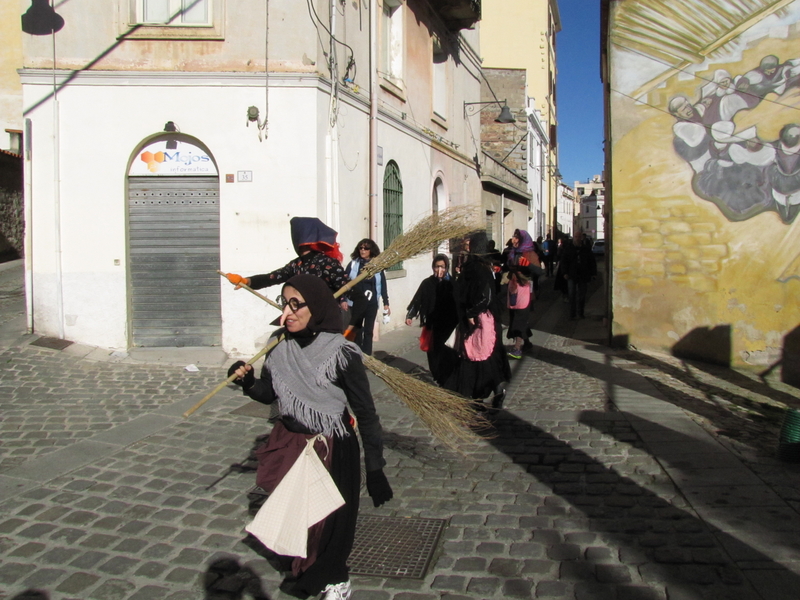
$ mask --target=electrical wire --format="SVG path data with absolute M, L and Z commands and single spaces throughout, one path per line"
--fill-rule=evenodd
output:
M 351 57 L 354 57 L 354 51 L 352 47 L 346 43 L 336 38 L 326 26 L 318 16 L 311 0 L 307 0 L 307 5 L 309 9 L 309 13 L 312 17 L 312 21 L 316 20 L 316 21 L 323 29 L 333 41 L 345 47 L 350 51 Z M 322 43 L 321 39 L 319 43 Z
M 645 105 L 658 111 L 669 115 L 674 118 L 676 117 L 667 110 L 663 108 L 636 98 L 619 90 L 613 88 L 609 88 L 611 92 L 616 93 L 630 99 L 639 104 Z M 748 141 L 760 147 L 772 146 L 773 142 L 764 142 L 760 141 L 756 142 L 752 140 L 746 140 L 743 138 L 739 138 L 734 134 L 730 137 L 736 137 L 742 142 Z M 702 126 L 707 132 L 709 136 L 713 138 L 712 131 L 712 127 L 703 123 L 699 123 L 692 121 L 692 123 Z M 738 142 L 729 142 L 732 143 L 740 143 Z

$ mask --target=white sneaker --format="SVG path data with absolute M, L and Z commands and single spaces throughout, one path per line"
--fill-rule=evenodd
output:
M 352 593 L 351 584 L 349 580 L 336 584 L 330 584 L 325 587 L 324 592 L 323 600 L 349 600 Z

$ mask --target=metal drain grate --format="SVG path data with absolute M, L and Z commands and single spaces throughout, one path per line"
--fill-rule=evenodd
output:
M 30 343 L 30 345 L 42 347 L 57 350 L 62 350 L 70 345 L 74 343 L 71 341 L 49 337 L 41 337 L 36 340 Z
M 370 576 L 420 579 L 424 578 L 446 523 L 444 519 L 386 517 L 368 515 L 359 515 L 356 530 L 354 547 L 349 560 L 349 570 L 351 574 Z

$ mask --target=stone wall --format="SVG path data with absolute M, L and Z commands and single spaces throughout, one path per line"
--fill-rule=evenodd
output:
M 502 104 L 505 99 L 517 123 L 507 124 L 494 122 L 502 107 L 497 104 L 487 104 L 481 114 L 481 146 L 484 151 L 517 173 L 521 177 L 527 180 L 527 140 L 522 140 L 527 130 L 525 110 L 526 104 L 526 73 L 524 69 L 483 69 L 486 78 L 481 87 L 481 102 L 492 102 L 496 99 Z M 492 95 L 492 89 L 496 97 Z

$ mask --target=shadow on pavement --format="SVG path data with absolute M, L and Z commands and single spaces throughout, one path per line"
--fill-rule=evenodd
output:
M 532 352 L 533 358 L 552 365 L 582 373 L 588 372 L 594 377 L 605 383 L 610 402 L 614 403 L 614 388 L 628 389 L 671 404 L 707 419 L 715 430 L 734 439 L 741 436 L 742 432 L 757 427 L 758 431 L 753 432 L 753 437 L 764 436 L 764 429 L 769 435 L 769 439 L 761 441 L 760 448 L 766 452 L 770 451 L 769 444 L 777 444 L 777 435 L 784 412 L 781 408 L 765 403 L 760 403 L 721 387 L 699 380 L 690 373 L 650 356 L 632 351 L 614 352 L 604 346 L 585 347 L 600 354 L 612 353 L 616 356 L 659 371 L 674 378 L 679 382 L 695 390 L 705 398 L 701 399 L 638 371 L 638 377 L 632 377 L 629 370 L 589 360 L 570 354 L 538 346 Z M 730 410 L 714 397 L 722 398 L 743 410 Z M 800 405 L 800 399 L 787 395 L 795 404 Z
M 256 600 L 270 600 L 270 596 L 264 591 L 262 583 L 258 575 L 250 567 L 243 565 L 234 557 L 220 557 L 213 561 L 208 567 L 204 575 L 203 584 L 205 592 L 204 600 L 242 600 L 246 597 Z
M 11 598 L 11 600 L 49 600 L 49 597 L 47 593 L 43 591 L 35 589 L 28 589 L 18 594 Z
M 726 537 L 724 532 L 708 525 L 689 511 L 672 504 L 682 500 L 679 495 L 671 502 L 564 441 L 510 413 L 503 411 L 493 418 L 499 436 L 487 442 L 527 470 L 529 474 L 564 501 L 563 512 L 554 506 L 548 514 L 556 515 L 553 531 L 533 530 L 534 539 L 548 537 L 548 558 L 561 561 L 560 579 L 574 581 L 577 590 L 583 589 L 584 597 L 643 599 L 655 598 L 649 585 L 664 585 L 668 598 L 725 598 L 743 600 L 760 598 L 717 539 Z M 757 562 L 773 581 L 770 600 L 796 600 L 800 577 L 742 541 L 738 550 Z M 579 546 L 569 543 L 562 532 L 573 530 L 597 533 L 603 540 L 619 546 L 619 561 L 605 553 L 601 547 L 581 555 Z M 600 431 L 613 429 L 615 421 L 602 414 L 595 420 L 588 411 L 582 421 Z
M 747 398 L 709 383 L 700 380 L 691 373 L 689 366 L 736 386 L 764 396 L 792 407 L 800 408 L 800 397 L 778 390 L 764 382 L 756 381 L 735 370 L 696 360 L 680 359 L 684 368 L 682 369 L 651 356 L 632 350 L 618 352 L 618 356 L 645 366 L 654 368 L 690 386 L 701 390 L 707 395 L 717 394 L 731 397 L 733 402 L 750 410 L 760 411 L 764 410 L 767 414 L 778 409 L 774 406 L 758 404 Z

